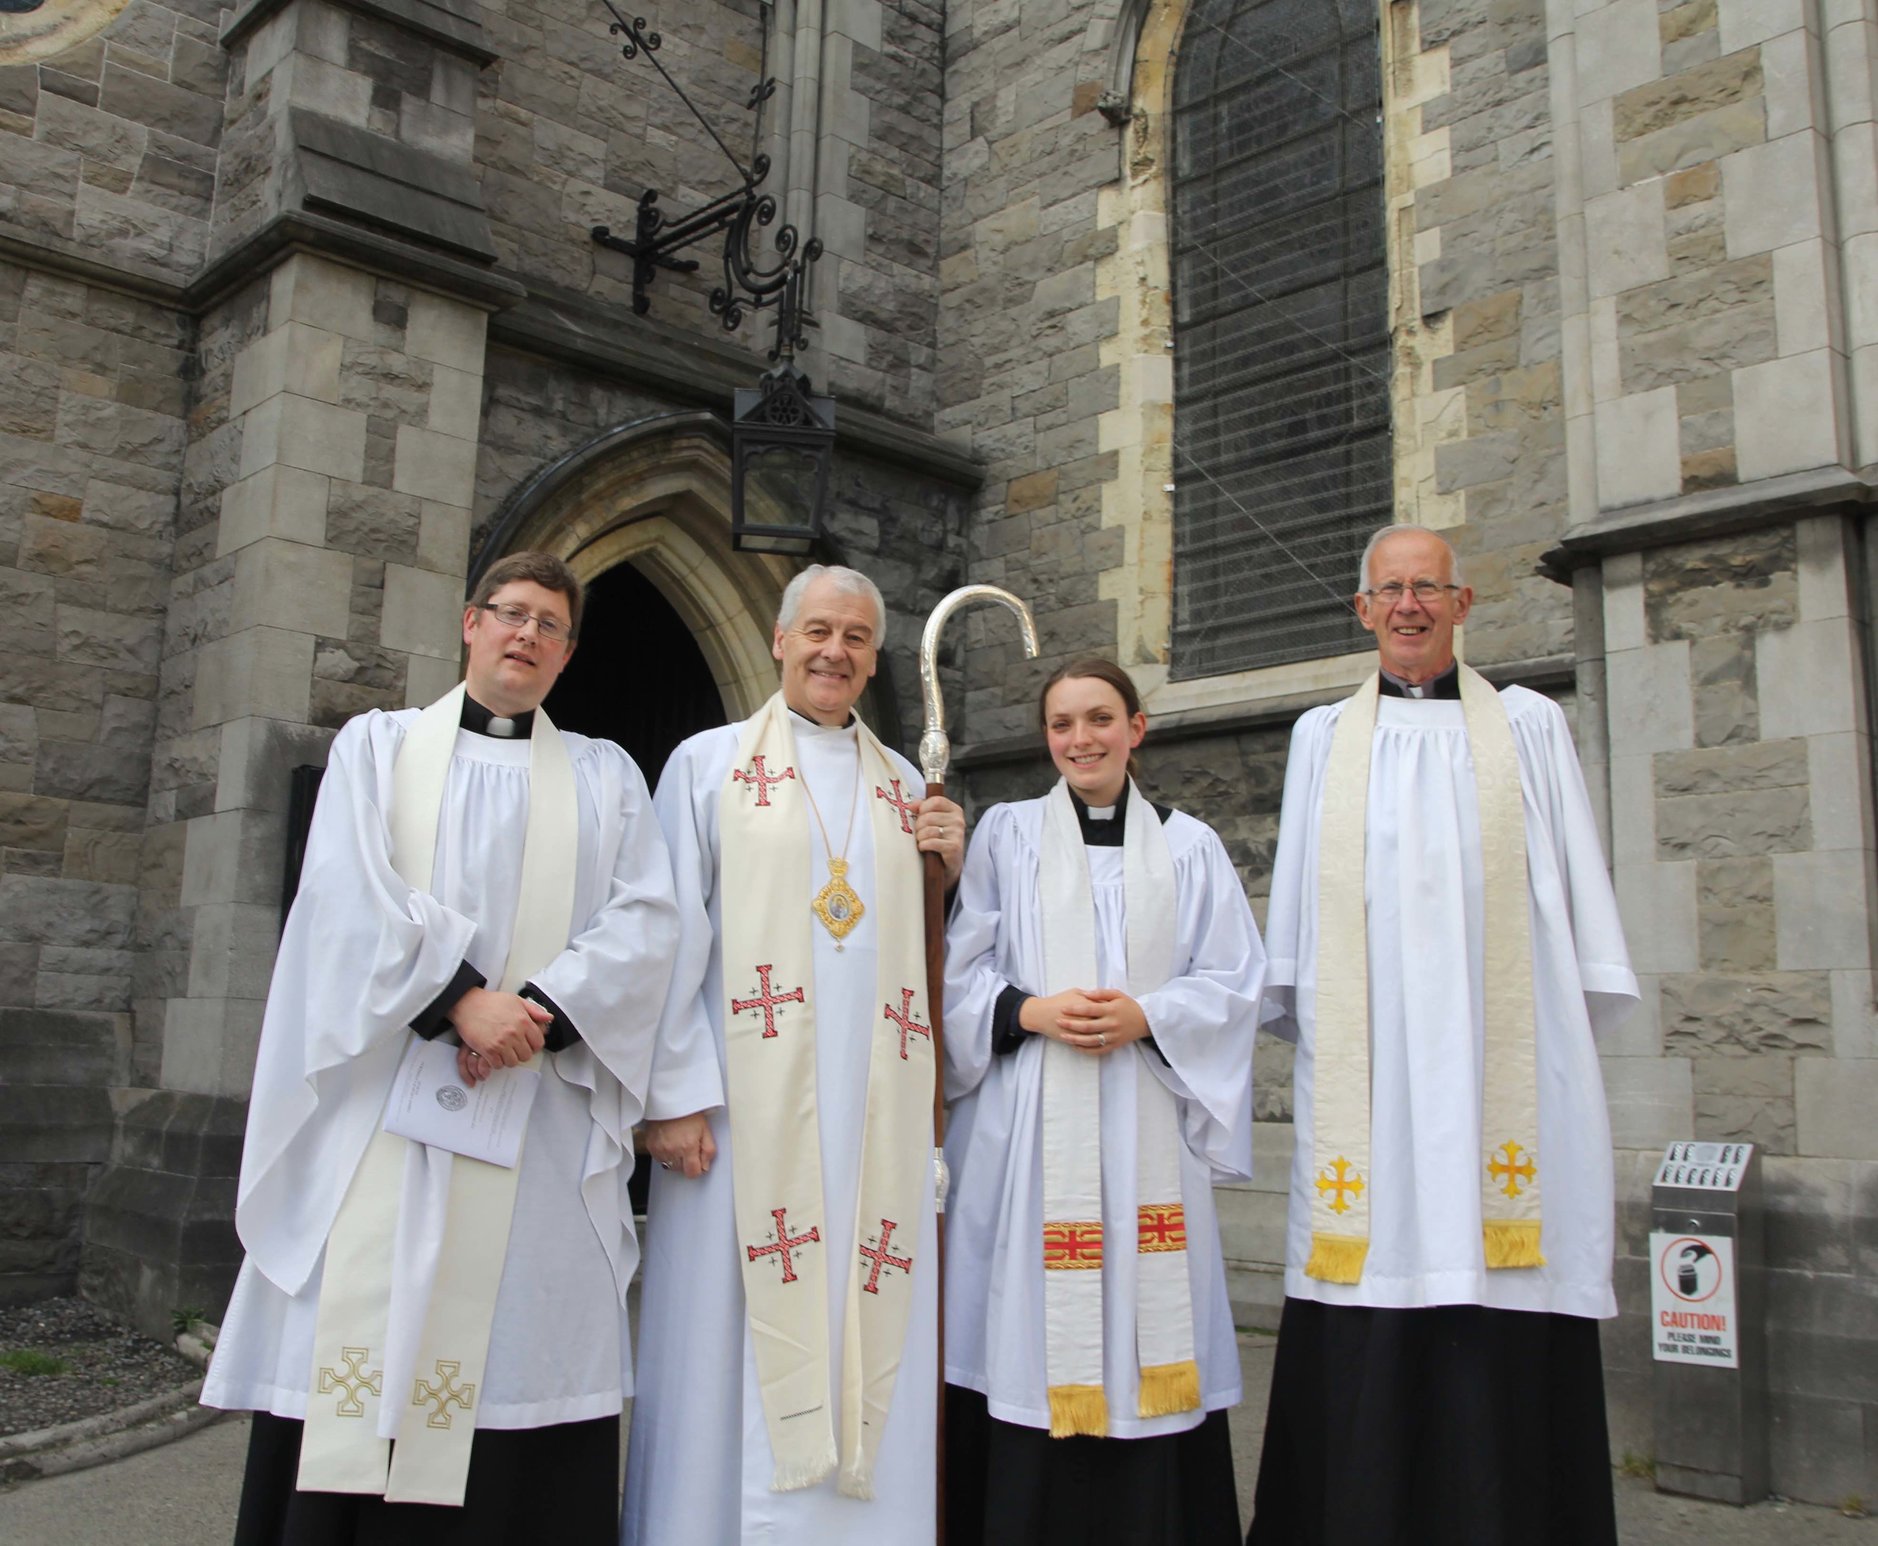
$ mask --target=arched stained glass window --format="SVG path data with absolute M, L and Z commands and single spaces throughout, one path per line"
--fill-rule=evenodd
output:
M 1392 480 L 1379 27 L 1377 0 L 1194 0 L 1183 29 L 1175 86 L 1173 212 L 1176 390 L 1173 676 L 1187 678 L 1325 656 L 1360 647 L 1365 637 L 1350 610 L 1325 588 L 1348 597 L 1367 533 L 1391 518 Z

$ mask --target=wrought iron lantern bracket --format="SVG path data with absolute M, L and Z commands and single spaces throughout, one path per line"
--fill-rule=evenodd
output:
M 659 270 L 693 274 L 703 265 L 679 254 L 722 233 L 722 283 L 712 288 L 708 305 L 727 331 L 735 331 L 751 312 L 775 311 L 775 337 L 768 358 L 791 361 L 815 322 L 807 306 L 807 277 L 824 248 L 817 237 L 803 242 L 792 223 L 775 224 L 779 208 L 775 196 L 761 189 L 772 167 L 768 156 L 756 153 L 745 167 L 656 57 L 663 39 L 639 16 L 629 22 L 610 0 L 602 0 L 614 18 L 608 31 L 622 38 L 621 53 L 628 61 L 644 55 L 703 127 L 738 174 L 740 186 L 687 215 L 668 220 L 657 189 L 648 187 L 638 200 L 635 233 L 630 239 L 614 234 L 608 225 L 593 226 L 592 240 L 633 259 L 633 310 L 642 316 L 650 310 L 650 287 Z M 754 111 L 775 92 L 773 76 L 755 86 L 745 107 Z M 773 226 L 773 262 L 760 257 L 754 244 L 760 232 Z

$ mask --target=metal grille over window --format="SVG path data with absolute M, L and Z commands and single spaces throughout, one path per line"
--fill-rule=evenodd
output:
M 1379 35 L 1375 0 L 1195 0 L 1182 35 L 1175 95 L 1173 209 L 1176 405 L 1173 676 L 1186 678 L 1325 656 L 1360 647 L 1362 632 L 1349 608 L 1332 597 L 1351 593 L 1366 534 L 1391 517 L 1392 485 Z

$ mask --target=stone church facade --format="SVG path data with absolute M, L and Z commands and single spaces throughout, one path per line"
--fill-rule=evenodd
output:
M 1359 680 L 1366 657 L 1329 592 L 1352 590 L 1363 525 L 1396 515 L 1451 530 L 1480 597 L 1463 646 L 1474 665 L 1566 703 L 1606 834 L 1645 1005 L 1602 1050 L 1619 1168 L 1621 1317 L 1605 1335 L 1615 1450 L 1651 1455 L 1647 1180 L 1669 1139 L 1751 1139 L 1766 1156 L 1771 1485 L 1822 1502 L 1878 1491 L 1878 1105 L 1869 507 L 1878 452 L 1878 14 L 1867 0 L 705 0 L 647 15 L 693 117 L 641 53 L 624 59 L 602 0 L 80 0 L 0 11 L 0 1226 L 0 1296 L 81 1290 L 161 1327 L 174 1307 L 217 1309 L 239 1259 L 230 1221 L 248 1082 L 280 914 L 294 778 L 352 713 L 429 701 L 455 680 L 465 581 L 500 552 L 547 546 L 601 585 L 632 580 L 653 628 L 610 654 L 589 634 L 599 698 L 629 731 L 680 653 L 708 685 L 691 713 L 743 714 L 769 691 L 768 622 L 790 566 L 730 550 L 729 396 L 766 366 L 763 316 L 727 334 L 705 304 L 715 273 L 659 273 L 636 315 L 630 259 L 593 241 L 596 224 L 627 233 L 648 187 L 674 218 L 722 194 L 761 149 L 783 219 L 822 241 L 805 369 L 840 405 L 826 552 L 880 580 L 894 632 L 869 712 L 890 740 L 918 738 L 917 628 L 954 585 L 1003 583 L 1036 606 L 1047 666 L 1091 649 L 1117 654 L 1147 690 L 1147 783 L 1218 827 L 1262 908 L 1291 722 Z M 969 615 L 947 657 L 958 780 L 974 805 L 1039 787 L 1031 668 L 993 612 Z M 1260 1042 L 1258 1180 L 1223 1199 L 1241 1320 L 1276 1324 L 1290 1132 L 1287 1049 Z

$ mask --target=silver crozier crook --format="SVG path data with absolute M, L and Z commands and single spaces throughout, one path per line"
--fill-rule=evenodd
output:
M 1027 657 L 1035 658 L 1039 652 L 1034 620 L 1027 603 L 1000 587 L 980 584 L 955 589 L 941 600 L 929 617 L 922 636 L 919 665 L 925 716 L 919 758 L 928 796 L 943 794 L 951 747 L 944 726 L 944 705 L 937 665 L 938 639 L 947 620 L 959 609 L 976 601 L 995 601 L 1007 607 L 1018 616 Z M 943 1214 L 947 1187 L 943 1154 L 945 1120 L 943 1019 L 945 920 L 943 861 L 937 853 L 924 854 L 925 909 L 928 1005 L 935 1070 L 934 1123 L 935 1192 L 939 1212 Z M 939 1410 L 936 1437 L 936 1541 L 945 1543 L 944 1354 L 944 1227 L 941 1219 L 937 1268 L 940 1276 L 937 1329 L 939 1381 Z
M 956 611 L 975 602 L 998 602 L 1013 611 L 1019 621 L 1027 658 L 1036 658 L 1039 652 L 1035 622 L 1028 604 L 1008 591 L 985 583 L 954 589 L 939 602 L 926 623 L 921 640 L 919 666 L 925 718 L 918 759 L 930 793 L 940 793 L 949 767 L 950 745 L 945 726 L 944 700 L 937 667 L 938 642 L 945 624 Z

